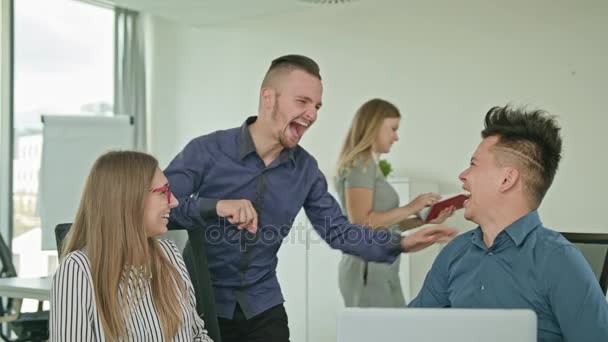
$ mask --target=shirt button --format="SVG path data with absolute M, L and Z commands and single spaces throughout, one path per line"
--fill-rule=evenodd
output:
M 481 291 L 482 291 L 486 290 L 485 289 L 484 285 L 481 285 L 481 289 L 480 287 Z
M 492 252 L 488 252 L 489 257 L 490 256 L 493 256 L 493 253 Z

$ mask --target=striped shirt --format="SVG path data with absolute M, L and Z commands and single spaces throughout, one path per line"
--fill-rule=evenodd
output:
M 61 263 L 53 278 L 51 289 L 50 330 L 50 341 L 105 341 L 105 336 L 96 305 L 89 259 L 83 251 L 75 251 L 68 254 Z M 183 323 L 173 341 L 189 341 L 212 342 L 205 329 L 203 320 L 196 314 L 195 294 L 182 257 L 174 243 L 167 240 L 159 240 L 159 244 L 171 263 L 175 266 L 182 279 L 187 290 L 189 299 L 180 303 L 184 319 Z M 129 341 L 140 341 L 144 342 L 163 341 L 161 325 L 152 299 L 150 283 L 144 295 L 130 312 L 126 321 Z M 122 286 L 119 290 L 119 297 L 122 293 Z

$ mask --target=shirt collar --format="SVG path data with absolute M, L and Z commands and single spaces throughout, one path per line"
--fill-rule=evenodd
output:
M 257 120 L 257 116 L 252 116 L 247 118 L 240 128 L 239 147 L 239 159 L 241 160 L 251 153 L 255 151 L 255 145 L 249 130 L 249 125 L 253 123 Z
M 510 225 L 504 230 L 511 239 L 512 239 L 516 246 L 520 246 L 526 238 L 528 234 L 540 225 L 541 225 L 541 221 L 539 216 L 537 210 L 533 210 Z
M 255 145 L 252 138 L 249 128 L 249 126 L 257 120 L 257 116 L 252 116 L 247 118 L 240 128 L 239 148 L 239 159 L 242 160 L 248 155 L 256 151 Z M 279 157 L 281 162 L 287 159 L 291 160 L 295 167 L 295 156 L 294 152 L 295 148 L 288 148 L 282 150 Z
M 534 210 L 514 222 L 505 228 L 504 232 L 509 236 L 516 246 L 520 246 L 524 241 L 530 232 L 542 224 L 537 211 Z M 480 226 L 472 232 L 472 242 L 476 245 L 485 248 L 485 244 L 483 241 L 483 236 Z

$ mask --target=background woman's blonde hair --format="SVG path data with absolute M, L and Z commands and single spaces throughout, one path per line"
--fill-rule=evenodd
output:
M 144 225 L 144 207 L 158 164 L 156 159 L 144 153 L 129 151 L 116 151 L 104 154 L 96 160 L 87 179 L 76 216 L 67 236 L 62 257 L 73 251 L 85 249 L 91 264 L 93 287 L 99 315 L 101 319 L 106 337 L 110 341 L 128 339 L 125 321 L 125 317 L 148 290 L 150 283 L 151 293 L 160 322 L 165 340 L 171 340 L 176 334 L 184 320 L 180 305 L 186 293 L 183 281 L 162 250 L 156 238 L 148 237 Z M 122 297 L 118 294 L 122 285 Z
M 372 146 L 376 139 L 380 128 L 385 118 L 400 118 L 401 115 L 397 107 L 388 101 L 380 99 L 373 99 L 364 103 L 357 111 L 346 137 L 338 159 L 337 168 L 337 173 L 339 175 L 351 168 L 356 160 L 360 159 L 366 162 L 370 160 L 372 156 Z

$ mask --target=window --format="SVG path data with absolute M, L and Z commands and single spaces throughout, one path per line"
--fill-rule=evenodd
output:
M 24 277 L 45 276 L 53 273 L 57 264 L 55 251 L 42 251 L 40 220 L 38 214 L 38 186 L 42 147 L 42 132 L 41 115 L 66 114 L 93 115 L 112 115 L 114 87 L 114 13 L 112 9 L 93 5 L 75 0 L 19 0 L 14 2 L 14 55 L 13 184 L 13 238 L 12 242 L 15 266 L 19 275 Z

